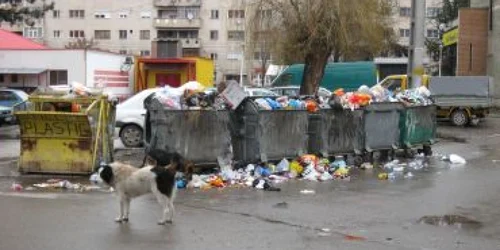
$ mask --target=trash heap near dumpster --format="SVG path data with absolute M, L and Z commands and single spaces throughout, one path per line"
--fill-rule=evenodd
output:
M 206 95 L 195 85 L 182 89 L 167 88 L 144 102 L 148 112 L 146 120 L 146 153 L 160 163 L 167 163 L 172 153 L 178 153 L 196 164 L 218 164 L 221 170 L 217 174 L 201 175 L 194 175 L 190 185 L 197 188 L 224 187 L 228 185 L 247 186 L 276 191 L 271 184 L 293 178 L 301 177 L 308 180 L 323 181 L 335 179 L 349 179 L 349 167 L 356 165 L 365 168 L 373 168 L 372 162 L 375 151 L 391 157 L 395 150 L 421 148 L 425 154 L 431 154 L 430 146 L 434 143 L 436 132 L 436 108 L 429 99 L 430 92 L 424 87 L 399 93 L 392 93 L 376 86 L 371 89 L 363 85 L 357 92 L 346 93 L 339 88 L 330 99 L 325 101 L 315 97 L 247 97 L 236 107 L 227 103 L 227 98 L 216 94 Z M 187 184 L 181 180 L 178 187 L 183 187 Z
M 21 144 L 21 152 L 18 166 L 21 173 L 91 174 L 101 161 L 112 161 L 114 121 L 115 108 L 105 95 L 96 90 L 89 89 L 78 83 L 73 83 L 70 88 L 39 88 L 30 96 L 26 103 L 22 104 L 25 109 L 15 113 L 20 126 Z

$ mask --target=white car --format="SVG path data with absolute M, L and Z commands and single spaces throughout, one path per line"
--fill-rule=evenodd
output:
M 276 87 L 269 89 L 272 91 L 282 96 L 297 96 L 299 95 L 300 87 L 298 86 L 287 86 L 285 87 Z M 320 87 L 318 91 L 318 95 L 321 97 L 325 98 L 329 98 L 330 97 L 332 93 L 328 90 L 322 87 Z
M 122 103 L 118 104 L 116 110 L 116 125 L 119 129 L 119 136 L 123 144 L 127 147 L 138 147 L 143 145 L 143 139 L 145 123 L 146 110 L 144 107 L 143 103 L 146 98 L 152 94 L 160 90 L 160 88 L 153 88 L 151 89 L 146 89 L 131 97 Z
M 261 88 L 245 88 L 245 92 L 247 96 L 278 96 L 277 94 L 272 91 L 271 91 L 267 89 Z

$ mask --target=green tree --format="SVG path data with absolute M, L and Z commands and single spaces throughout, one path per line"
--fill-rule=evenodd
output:
M 45 0 L 25 0 L 26 4 L 23 3 L 23 1 L 13 0 L 8 1 L 3 1 L 0 4 L 0 21 L 9 23 L 14 24 L 23 22 L 30 26 L 34 25 L 34 19 L 39 19 L 43 17 L 46 12 L 54 9 L 54 3 L 52 2 L 48 4 Z
M 388 0 L 267 0 L 261 2 L 263 9 L 273 9 L 273 30 L 275 50 L 282 62 L 286 64 L 300 62 L 305 64 L 303 79 L 300 94 L 313 94 L 317 92 L 321 80 L 324 74 L 324 68 L 330 58 L 337 60 L 341 58 L 347 60 L 368 59 L 385 50 L 392 41 L 393 32 L 391 28 L 392 1 Z

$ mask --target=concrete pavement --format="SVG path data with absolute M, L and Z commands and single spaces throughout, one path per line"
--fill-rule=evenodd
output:
M 402 179 L 393 182 L 377 180 L 373 172 L 359 171 L 350 182 L 335 181 L 324 183 L 301 181 L 291 181 L 281 185 L 283 192 L 267 192 L 250 189 L 196 190 L 181 190 L 175 203 L 177 211 L 174 224 L 160 227 L 156 223 L 160 215 L 160 208 L 152 196 L 142 197 L 132 202 L 130 223 L 121 225 L 113 222 L 118 210 L 118 204 L 113 194 L 101 192 L 76 193 L 12 192 L 6 187 L 0 185 L 0 249 L 344 249 L 500 249 L 500 199 L 497 194 L 500 189 L 498 178 L 500 171 L 499 132 L 500 119 L 492 119 L 477 128 L 455 128 L 441 125 L 440 130 L 466 139 L 467 143 L 441 141 L 433 150 L 443 154 L 456 153 L 465 157 L 470 162 L 464 167 L 451 167 L 437 158 L 431 159 L 431 167 L 423 171 L 414 172 L 415 178 L 406 180 Z M 482 227 L 472 230 L 460 229 L 456 226 L 434 226 L 417 223 L 421 216 L 460 214 L 480 222 Z M 316 194 L 306 195 L 299 193 L 304 189 L 316 190 Z

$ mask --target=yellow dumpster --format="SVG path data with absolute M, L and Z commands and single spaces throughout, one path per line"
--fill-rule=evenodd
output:
M 112 137 L 113 133 L 115 108 L 106 95 L 88 96 L 80 96 L 33 94 L 27 101 L 27 110 L 14 112 L 19 122 L 21 138 L 21 148 L 18 166 L 21 173 L 46 173 L 69 174 L 91 174 L 100 161 L 108 162 L 112 161 L 113 143 Z

